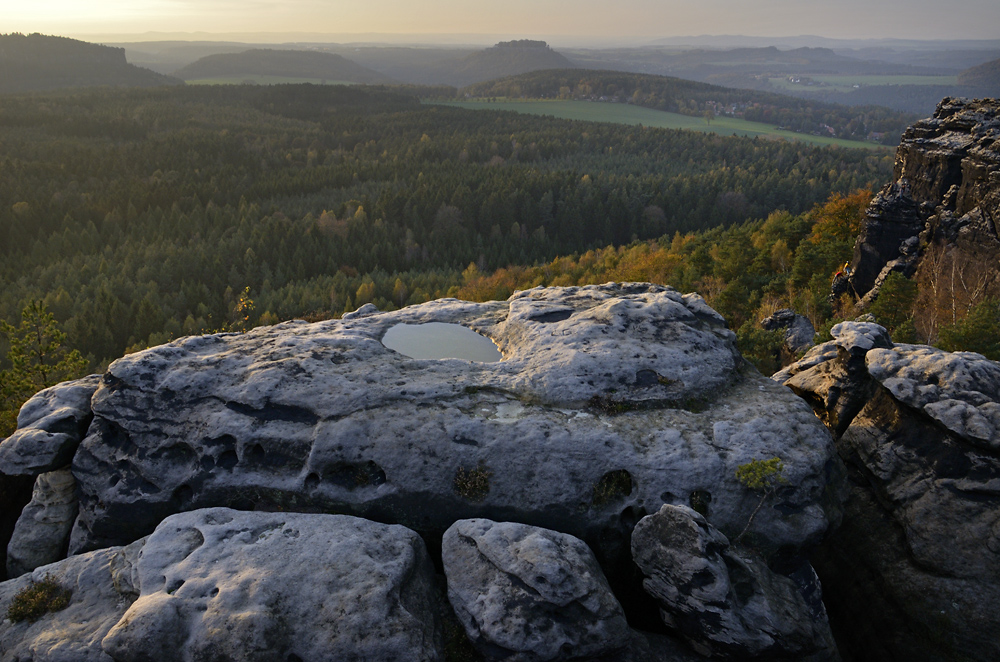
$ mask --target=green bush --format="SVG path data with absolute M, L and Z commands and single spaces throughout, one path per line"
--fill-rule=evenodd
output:
M 976 352 L 994 361 L 1000 361 L 1000 300 L 990 299 L 973 306 L 965 318 L 951 325 L 942 326 L 939 330 L 939 347 L 948 351 L 967 351 Z

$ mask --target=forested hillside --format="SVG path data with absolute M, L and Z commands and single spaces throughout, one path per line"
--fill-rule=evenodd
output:
M 993 96 L 1000 94 L 1000 59 L 996 59 L 965 70 L 959 74 L 959 82 L 964 85 L 977 86 L 986 90 Z
M 578 99 L 635 104 L 655 109 L 691 115 L 729 115 L 752 121 L 763 122 L 797 131 L 857 140 L 873 140 L 889 145 L 896 144 L 902 131 L 915 120 L 916 116 L 882 107 L 850 107 L 759 91 L 728 88 L 673 77 L 605 71 L 569 69 L 533 72 L 470 86 L 461 91 L 473 97 L 510 97 Z
M 799 214 L 833 193 L 868 188 L 886 179 L 892 165 L 889 155 L 776 142 L 422 106 L 414 98 L 383 90 L 316 86 L 234 87 L 110 91 L 8 99 L 0 102 L 0 292 L 0 318 L 15 322 L 24 303 L 43 300 L 69 334 L 68 341 L 98 366 L 130 348 L 226 326 L 245 287 L 256 302 L 252 324 L 308 315 L 332 316 L 368 301 L 397 306 L 447 294 L 471 262 L 483 271 L 550 260 L 557 256 L 765 217 L 776 208 Z
M 266 76 L 308 78 L 331 81 L 363 83 L 385 83 L 392 82 L 390 78 L 336 54 L 305 51 L 266 49 L 252 49 L 239 53 L 225 53 L 208 55 L 176 71 L 173 75 L 184 80 L 192 80 L 244 76 Z
M 103 85 L 144 87 L 182 83 L 179 80 L 128 64 L 125 57 L 124 49 L 107 47 L 67 38 L 34 34 L 26 35 L 14 33 L 0 36 L 0 94 L 42 90 Z

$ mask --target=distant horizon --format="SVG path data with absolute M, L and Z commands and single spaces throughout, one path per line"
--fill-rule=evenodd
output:
M 376 36 L 390 41 L 440 39 L 450 36 L 503 35 L 543 36 L 554 41 L 608 43 L 729 35 L 773 39 L 789 35 L 848 40 L 895 39 L 927 41 L 984 40 L 1000 39 L 1000 3 L 995 0 L 955 0 L 947 4 L 934 0 L 887 0 L 879 4 L 863 0 L 842 0 L 834 5 L 824 0 L 705 0 L 696 4 L 674 0 L 621 0 L 613 5 L 595 0 L 510 0 L 504 3 L 471 4 L 462 0 L 432 0 L 420 4 L 398 0 L 369 0 L 366 4 L 331 0 L 101 0 L 82 4 L 69 0 L 36 0 L 28 4 L 0 0 L 4 7 L 0 31 L 65 35 L 74 37 L 141 36 L 148 33 L 206 35 L 299 34 Z
M 599 35 L 556 35 L 521 33 L 396 33 L 374 32 L 334 33 L 295 31 L 253 32 L 157 31 L 110 33 L 46 33 L 37 31 L 13 31 L 23 34 L 38 33 L 100 43 L 189 42 L 226 42 L 270 45 L 324 43 L 365 46 L 472 47 L 490 46 L 502 41 L 525 39 L 544 41 L 553 47 L 574 48 L 593 48 L 677 46 L 720 48 L 773 45 L 786 48 L 797 48 L 805 46 L 855 48 L 878 46 L 933 46 L 1000 49 L 1000 37 L 979 39 L 957 38 L 918 39 L 914 38 L 838 38 L 807 34 L 768 35 L 718 34 L 682 35 L 651 37 L 638 41 L 635 37 Z

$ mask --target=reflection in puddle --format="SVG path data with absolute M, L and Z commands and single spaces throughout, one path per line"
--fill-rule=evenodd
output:
M 502 355 L 496 345 L 488 338 L 460 325 L 436 322 L 421 324 L 397 324 L 388 330 L 381 341 L 386 347 L 409 357 L 419 359 L 436 359 L 455 358 L 481 362 L 495 362 L 502 359 Z

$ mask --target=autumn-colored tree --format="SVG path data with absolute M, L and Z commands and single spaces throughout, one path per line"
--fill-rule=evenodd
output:
M 817 244 L 846 241 L 853 244 L 860 231 L 860 227 L 865 211 L 872 199 L 872 192 L 865 190 L 858 190 L 848 195 L 832 194 L 826 203 L 816 206 L 811 212 L 814 222 L 813 228 L 808 238 L 811 243 Z

